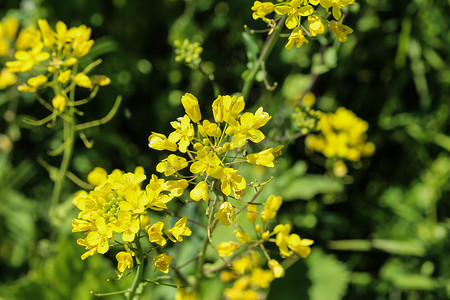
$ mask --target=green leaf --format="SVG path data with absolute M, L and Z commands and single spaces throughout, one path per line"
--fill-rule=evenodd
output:
M 253 35 L 250 34 L 246 32 L 243 32 L 242 35 L 244 43 L 245 44 L 247 57 L 249 61 L 256 61 L 259 51 L 259 47 Z
M 337 300 L 342 299 L 346 292 L 350 277 L 349 272 L 346 268 L 345 264 L 336 259 L 333 255 L 326 254 L 321 249 L 313 248 L 311 255 L 305 260 L 308 267 L 308 276 L 312 282 L 312 285 L 309 290 L 309 295 L 311 300 Z

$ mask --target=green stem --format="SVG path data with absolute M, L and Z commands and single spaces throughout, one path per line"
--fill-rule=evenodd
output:
M 196 275 L 196 280 L 195 284 L 194 289 L 197 293 L 199 293 L 200 283 L 204 276 L 203 266 L 204 266 L 206 252 L 209 241 L 209 237 L 206 233 L 203 243 L 202 249 L 199 255 L 197 268 Z
M 273 32 L 268 36 L 264 45 L 261 51 L 258 59 L 255 64 L 254 64 L 249 77 L 245 82 L 242 90 L 242 94 L 245 100 L 248 98 L 251 88 L 253 85 L 256 75 L 263 65 L 267 59 L 273 48 L 280 35 L 281 30 L 284 24 L 286 18 L 285 14 L 278 22 Z
M 60 201 L 63 186 L 70 162 L 72 157 L 75 137 L 75 126 L 74 121 L 72 115 L 71 121 L 67 122 L 67 121 L 64 122 L 65 144 L 62 162 L 58 171 L 57 176 L 55 179 L 55 185 L 53 191 L 52 200 L 52 204 L 50 209 L 51 219 L 54 219 L 51 217 L 56 217 L 55 213 L 56 207 Z
M 142 247 L 140 243 L 139 237 L 138 235 L 135 239 L 136 249 L 137 254 L 136 255 L 137 271 L 129 293 L 127 298 L 128 300 L 132 300 L 134 298 L 137 289 L 142 280 L 142 278 L 144 267 L 144 253 Z

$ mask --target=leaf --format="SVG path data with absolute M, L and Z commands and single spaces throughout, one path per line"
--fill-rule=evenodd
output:
M 311 255 L 305 260 L 308 267 L 308 276 L 312 282 L 312 285 L 309 290 L 309 295 L 311 300 L 337 300 L 342 299 L 346 292 L 350 277 L 349 272 L 346 268 L 345 264 L 336 259 L 333 255 L 326 254 L 321 249 L 313 248 Z
M 372 241 L 372 247 L 383 251 L 395 254 L 406 255 L 419 256 L 423 256 L 426 251 L 421 245 L 416 243 L 412 241 L 386 240 L 382 239 L 376 239 Z
M 243 32 L 242 35 L 244 43 L 245 44 L 247 57 L 249 61 L 256 61 L 259 51 L 259 47 L 253 35 L 250 34 L 246 32 Z

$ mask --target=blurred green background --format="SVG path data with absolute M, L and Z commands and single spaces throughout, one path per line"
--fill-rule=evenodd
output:
M 268 135 L 273 141 L 282 140 L 286 147 L 278 167 L 269 171 L 253 168 L 244 170 L 248 175 L 263 179 L 271 175 L 277 177 L 264 192 L 281 194 L 285 201 L 279 214 L 279 222 L 290 222 L 301 236 L 315 240 L 311 256 L 287 270 L 285 278 L 274 280 L 267 299 L 310 299 L 319 300 L 348 299 L 450 299 L 450 193 L 450 143 L 448 118 L 450 107 L 450 59 L 449 2 L 428 0 L 366 0 L 351 6 L 345 22 L 355 30 L 343 45 L 329 37 L 310 42 L 298 49 L 284 50 L 284 40 L 276 45 L 266 65 L 269 81 L 279 83 L 276 91 L 266 91 L 263 83 L 256 83 L 247 101 L 247 108 L 264 107 L 273 117 L 266 127 L 271 127 Z M 265 23 L 251 19 L 252 1 L 172 0 L 149 1 L 95 0 L 3 0 L 0 4 L 0 17 L 12 15 L 20 19 L 24 25 L 35 24 L 39 18 L 47 18 L 52 26 L 60 19 L 70 26 L 85 24 L 91 28 L 95 44 L 90 55 L 104 60 L 95 73 L 111 76 L 112 84 L 101 89 L 95 101 L 86 106 L 84 121 L 100 118 L 108 112 L 119 93 L 125 100 L 111 123 L 85 132 L 95 143 L 89 150 L 78 139 L 70 170 L 82 179 L 97 165 L 109 171 L 115 168 L 131 171 L 140 164 L 150 175 L 164 154 L 148 149 L 147 138 L 152 131 L 168 133 L 170 122 L 183 113 L 179 99 L 186 91 L 195 94 L 206 112 L 216 95 L 209 81 L 198 71 L 175 62 L 173 44 L 175 39 L 197 41 L 203 46 L 202 67 L 214 76 L 228 94 L 239 92 L 244 84 L 241 75 L 246 69 L 252 46 L 261 47 L 265 35 L 243 35 L 244 24 L 253 29 L 263 29 Z M 105 280 L 115 277 L 114 254 L 98 255 L 81 262 L 82 247 L 77 245 L 69 222 L 78 213 L 69 200 L 78 187 L 68 181 L 64 190 L 67 201 L 59 209 L 67 218 L 57 233 L 51 232 L 46 215 L 53 185 L 46 170 L 38 163 L 42 160 L 57 166 L 60 160 L 45 154 L 58 145 L 60 137 L 46 127 L 32 128 L 21 122 L 21 116 L 45 116 L 41 107 L 26 95 L 20 95 L 15 119 L 7 118 L 11 93 L 4 90 L 0 92 L 0 131 L 12 138 L 14 147 L 10 152 L 0 151 L 0 299 L 91 299 L 90 291 L 109 292 L 128 288 L 132 275 L 119 282 Z M 310 83 L 317 98 L 316 108 L 328 112 L 344 106 L 369 123 L 368 137 L 377 147 L 374 155 L 350 166 L 347 180 L 338 180 L 330 175 L 320 155 L 305 152 L 304 138 L 293 138 L 298 131 L 289 119 L 296 101 Z M 217 278 L 205 280 L 206 299 L 219 299 L 223 286 Z M 144 295 L 149 299 L 171 299 L 175 293 L 172 289 L 146 288 Z

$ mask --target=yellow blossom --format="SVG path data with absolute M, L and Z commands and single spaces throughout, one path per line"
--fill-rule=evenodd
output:
M 269 268 L 271 271 L 274 278 L 279 278 L 283 277 L 285 273 L 285 269 L 281 266 L 277 260 L 271 259 L 268 263 Z
M 161 246 L 163 246 L 165 245 L 167 241 L 166 240 L 163 236 L 162 231 L 164 224 L 163 222 L 158 222 L 154 224 L 150 226 L 150 225 L 146 227 L 146 230 L 148 234 L 150 242 L 155 243 Z
M 201 200 L 208 201 L 209 199 L 209 187 L 207 182 L 205 181 L 201 181 L 196 185 L 194 189 L 191 190 L 190 195 L 191 199 L 195 201 L 199 201 Z
M 179 241 L 177 242 L 182 242 L 183 240 L 182 236 L 190 236 L 192 232 L 187 226 L 186 228 L 187 217 L 183 217 L 176 222 L 172 228 L 168 229 L 165 231 L 169 238 L 170 239 L 174 242 Z M 175 239 L 174 239 L 168 234 L 172 234 Z
M 14 72 L 25 72 L 23 73 L 30 72 L 33 68 L 33 66 L 38 65 L 43 61 L 47 60 L 51 55 L 47 52 L 43 51 L 43 46 L 45 45 L 41 42 L 35 45 L 31 50 L 27 51 L 19 50 L 15 54 L 16 61 L 10 61 L 5 63 L 9 71 Z
M 345 25 L 342 24 L 342 19 L 339 21 L 330 21 L 329 26 L 330 30 L 332 30 L 336 35 L 337 39 L 341 42 L 345 42 L 347 39 L 347 35 L 352 33 L 353 31 L 349 26 Z
M 100 167 L 96 167 L 88 174 L 87 179 L 89 183 L 95 186 L 97 186 L 106 181 L 107 179 L 107 171 Z
M 255 1 L 253 4 L 252 8 L 251 6 L 252 11 L 254 11 L 252 15 L 253 19 L 257 19 L 260 18 L 264 20 L 268 20 L 267 19 L 265 16 L 270 13 L 273 12 L 274 8 L 274 4 L 271 2 L 265 2 Z
M 162 151 L 163 150 L 176 151 L 177 147 L 176 143 L 168 139 L 165 135 L 157 133 L 152 132 L 148 139 L 149 143 L 149 147 L 153 149 Z
M 247 207 L 247 218 L 251 223 L 255 223 L 257 219 L 257 206 L 253 204 L 249 204 Z
M 278 14 L 282 15 L 287 14 L 288 16 L 285 22 L 285 24 L 288 29 L 292 29 L 299 25 L 299 21 L 301 16 L 306 16 L 310 15 L 315 11 L 311 5 L 301 6 L 302 0 L 293 0 L 287 5 L 283 5 L 275 6 L 274 10 Z
M 75 83 L 79 86 L 87 88 L 93 88 L 93 85 L 91 80 L 86 74 L 82 73 L 79 73 L 75 75 Z
M 309 239 L 302 239 L 296 234 L 291 234 L 288 236 L 287 243 L 288 247 L 303 258 L 305 258 L 310 254 L 311 250 L 310 245 L 311 245 L 315 242 L 314 241 Z
M 298 48 L 304 43 L 309 43 L 309 42 L 305 37 L 303 33 L 303 29 L 299 27 L 295 27 L 297 28 L 294 28 L 290 35 L 288 39 L 288 43 L 285 46 L 286 49 L 291 49 L 295 43 L 297 48 Z
M 212 106 L 214 118 L 216 123 L 221 122 L 228 122 L 232 119 L 235 119 L 244 108 L 245 104 L 243 97 L 232 96 L 232 97 L 228 95 L 224 96 L 219 95 L 217 99 L 213 102 Z
M 164 273 L 168 273 L 168 268 L 170 264 L 171 260 L 173 256 L 168 256 L 164 253 L 161 253 L 163 254 L 159 254 L 154 260 L 154 263 L 155 267 L 154 271 L 158 270 Z
M 274 278 L 271 272 L 272 271 L 261 269 L 263 268 L 253 268 L 251 274 L 250 281 L 252 285 L 256 285 L 262 288 L 268 288 L 270 284 L 270 283 Z
M 164 173 L 165 176 L 169 176 L 188 166 L 187 160 L 185 158 L 172 154 L 167 157 L 167 158 L 163 160 L 156 166 L 156 170 L 161 173 Z
M 186 153 L 187 148 L 194 137 L 195 132 L 192 124 L 188 115 L 184 115 L 184 116 L 176 121 L 171 122 L 171 126 L 176 130 L 169 135 L 169 140 L 174 142 L 178 142 L 178 148 L 181 153 Z
M 279 196 L 270 195 L 265 204 L 263 213 L 261 215 L 261 219 L 263 222 L 267 222 L 269 220 L 273 219 L 276 215 L 276 213 L 280 207 L 282 203 L 282 198 L 283 197 Z
M 52 100 L 52 103 L 53 107 L 61 112 L 63 112 L 65 108 L 66 104 L 66 98 L 64 96 L 60 95 L 56 95 Z
M 324 26 L 320 19 L 317 15 L 313 14 L 309 16 L 308 15 L 309 30 L 312 36 L 315 36 L 324 32 Z
M 71 70 L 67 70 L 65 71 L 60 73 L 58 76 L 57 80 L 62 83 L 64 84 L 65 83 L 69 80 L 71 74 Z
M 201 114 L 200 109 L 197 98 L 193 95 L 189 93 L 184 94 L 181 99 L 182 104 L 185 109 L 186 113 L 192 121 L 192 122 L 196 123 L 200 121 L 201 119 Z
M 1 69 L 0 76 L 0 89 L 3 89 L 14 84 L 17 80 L 17 76 L 13 73 L 4 68 L 5 69 Z
M 110 84 L 111 83 L 111 79 L 109 77 L 102 75 L 93 75 L 91 78 L 93 84 L 101 86 L 105 86 Z
M 222 242 L 218 244 L 217 249 L 218 253 L 220 257 L 224 257 L 232 255 L 234 251 L 240 248 L 240 245 L 232 241 L 227 241 L 229 242 Z
M 126 268 L 133 268 L 134 263 L 133 261 L 133 257 L 135 254 L 133 251 L 129 250 L 127 245 L 125 245 L 125 247 L 126 251 L 122 251 L 118 253 L 117 252 L 116 258 L 118 262 L 118 269 L 120 273 L 123 273 L 124 272 Z
M 225 202 L 221 204 L 220 209 L 214 214 L 214 218 L 220 221 L 223 225 L 228 226 L 235 223 L 236 218 L 235 211 L 233 207 L 229 202 L 225 201 Z
M 251 163 L 252 164 L 262 165 L 268 167 L 274 167 L 274 165 L 273 161 L 275 157 L 272 153 L 272 148 L 268 149 L 265 149 L 258 153 L 255 153 L 247 155 L 247 162 Z
M 234 230 L 233 232 L 240 243 L 245 244 L 250 243 L 251 239 L 251 236 L 247 233 L 241 230 Z

